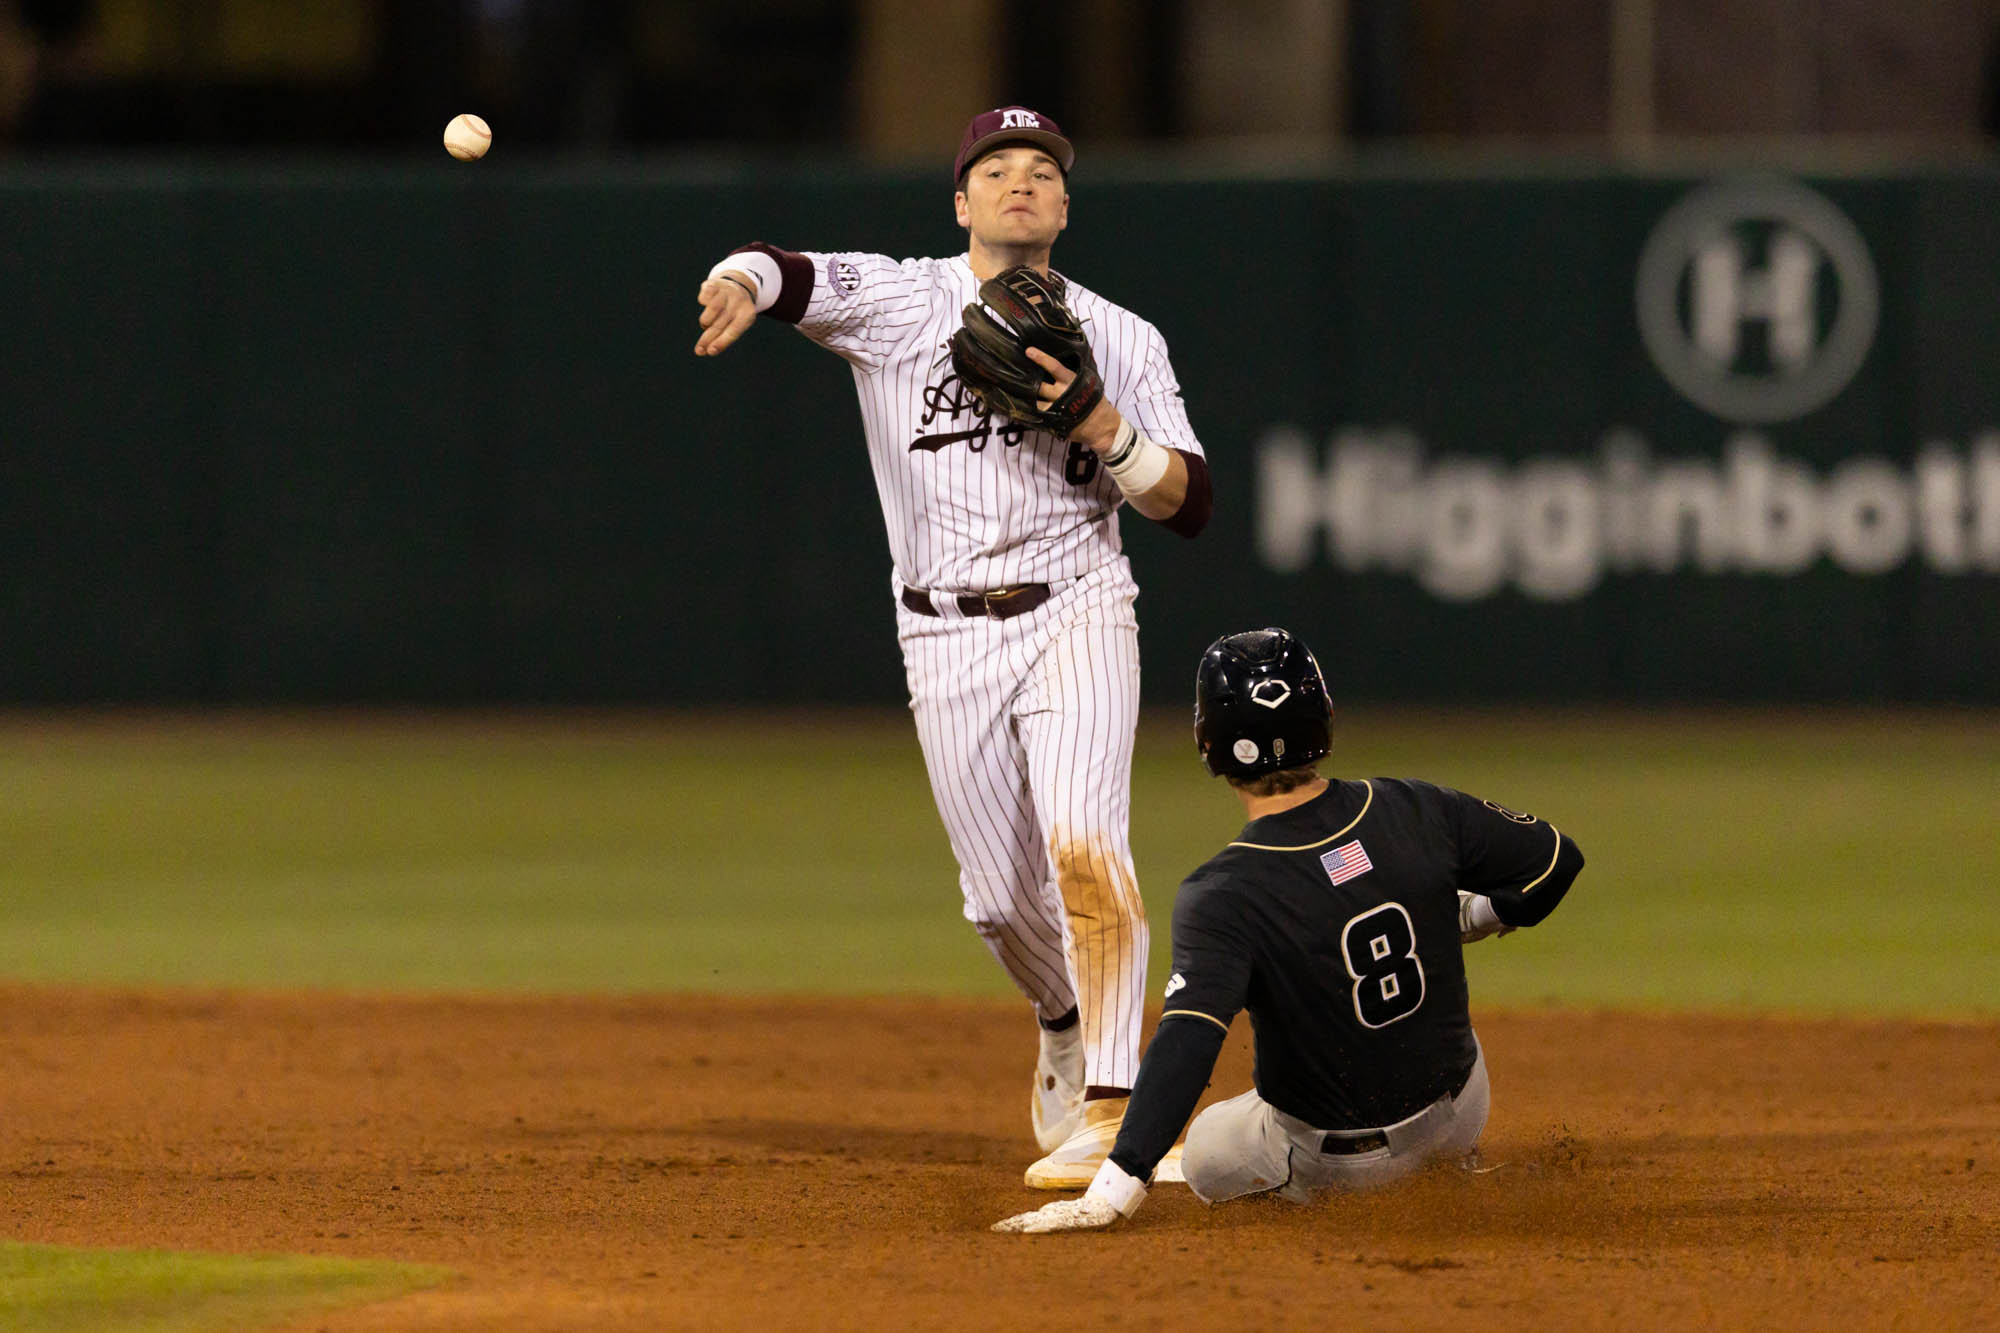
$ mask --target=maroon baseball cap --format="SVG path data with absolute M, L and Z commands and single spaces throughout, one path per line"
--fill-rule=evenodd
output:
M 1009 106 L 982 112 L 972 118 L 966 129 L 954 163 L 954 181 L 962 180 L 968 168 L 989 150 L 1003 144 L 1016 141 L 1030 143 L 1047 150 L 1067 176 L 1075 157 L 1073 146 L 1053 118 L 1020 106 Z

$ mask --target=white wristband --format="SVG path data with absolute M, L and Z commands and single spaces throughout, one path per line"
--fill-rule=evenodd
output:
M 1122 1216 L 1128 1218 L 1135 1213 L 1147 1194 L 1146 1184 L 1126 1172 L 1107 1158 L 1099 1167 L 1084 1196 L 1084 1200 L 1096 1200 L 1110 1204 Z
M 1136 496 L 1152 489 L 1167 474 L 1171 460 L 1171 452 L 1147 437 L 1127 420 L 1121 424 L 1121 440 L 1105 456 L 1105 467 L 1121 491 L 1128 496 Z
M 1511 932 L 1513 928 L 1501 920 L 1489 896 L 1469 893 L 1459 890 L 1461 936 L 1462 942 L 1468 943 Z
M 750 250 L 729 255 L 712 267 L 708 275 L 712 280 L 730 272 L 746 273 L 755 281 L 755 308 L 760 312 L 768 310 L 775 304 L 782 286 L 782 274 L 776 261 L 770 256 L 760 251 Z

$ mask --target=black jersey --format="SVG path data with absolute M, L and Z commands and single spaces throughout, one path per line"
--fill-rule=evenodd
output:
M 1489 895 L 1506 925 L 1531 926 L 1552 911 L 1583 864 L 1581 855 L 1551 824 L 1456 791 L 1413 780 L 1333 781 L 1326 792 L 1300 806 L 1252 821 L 1242 835 L 1183 882 L 1173 915 L 1173 972 L 1166 991 L 1166 1014 L 1209 1019 L 1225 1030 L 1239 1010 L 1248 1009 L 1254 1030 L 1256 1090 L 1271 1105 L 1320 1129 L 1359 1129 L 1394 1124 L 1462 1085 L 1475 1059 L 1458 915 L 1458 890 Z

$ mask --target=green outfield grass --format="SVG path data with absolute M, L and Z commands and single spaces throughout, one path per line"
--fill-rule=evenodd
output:
M 450 1274 L 436 1267 L 291 1256 L 252 1257 L 135 1250 L 88 1250 L 0 1241 L 0 1327 L 50 1333 L 219 1333 L 260 1328 L 349 1305 L 386 1298 L 442 1284 Z
M 0 720 L 0 976 L 27 980 L 300 987 L 1009 993 L 960 914 L 954 872 L 906 713 L 488 719 L 401 717 Z M 1422 776 L 1547 816 L 1580 841 L 1591 864 L 1548 925 L 1470 951 L 1476 1002 L 1983 1015 L 1999 1013 L 2000 713 L 1447 714 L 1353 708 L 1343 713 L 1336 772 Z M 1184 713 L 1143 725 L 1135 775 L 1133 845 L 1155 924 L 1155 969 L 1164 963 L 1174 884 L 1238 830 L 1236 803 L 1194 763 Z

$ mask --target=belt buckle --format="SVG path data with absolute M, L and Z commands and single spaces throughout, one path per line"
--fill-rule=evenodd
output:
M 1027 590 L 1026 585 L 1016 585 L 974 594 L 978 598 L 987 617 L 995 619 L 1007 618 L 1011 613 L 1010 604 Z

